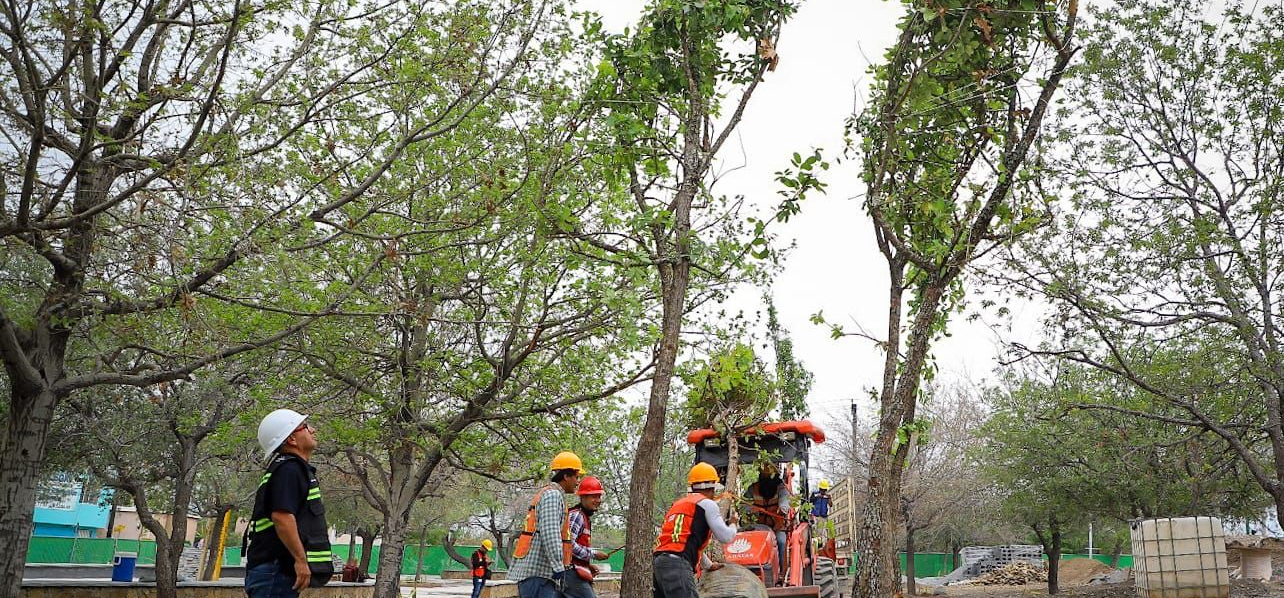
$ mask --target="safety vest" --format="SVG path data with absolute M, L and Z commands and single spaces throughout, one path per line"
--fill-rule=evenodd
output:
M 577 505 L 569 510 L 574 511 L 579 511 L 583 513 L 584 525 L 579 534 L 573 539 L 574 543 L 591 550 L 591 515 L 583 509 L 581 505 Z M 590 565 L 589 561 L 572 556 L 572 561 L 578 565 Z
M 304 460 L 293 454 L 283 453 L 275 456 L 260 480 L 251 517 L 252 521 L 246 532 L 251 546 L 269 535 L 276 535 L 267 498 L 269 480 L 280 468 L 293 461 L 308 472 L 309 485 L 304 506 L 299 512 L 294 514 L 299 539 L 303 545 L 308 566 L 312 573 L 312 586 L 317 587 L 326 584 L 334 573 L 331 548 L 325 514 L 318 482 L 312 470 Z
M 549 484 L 537 492 L 533 497 L 529 505 L 524 528 L 517 541 L 513 556 L 518 559 L 523 558 L 528 554 L 534 537 L 537 532 L 537 504 L 546 492 L 562 492 L 562 488 L 556 484 Z M 568 517 L 563 517 L 561 526 L 562 546 L 562 564 L 564 568 L 572 563 L 572 551 Z
M 672 504 L 666 514 L 653 553 L 672 553 L 682 555 L 694 568 L 699 563 L 699 555 L 709 543 L 711 536 L 711 531 L 704 520 L 699 503 L 706 498 L 702 493 L 691 493 Z M 697 527 L 701 528 L 701 533 L 693 535 L 693 529 Z
M 472 570 L 472 576 L 475 578 L 483 578 L 486 573 L 486 566 L 488 562 L 488 555 L 484 549 L 478 549 L 474 554 L 474 556 L 481 555 L 478 560 L 481 564 Z
M 754 482 L 750 488 L 753 506 L 758 507 L 761 511 L 755 510 L 755 519 L 775 530 L 786 529 L 786 518 L 779 504 L 778 493 L 769 497 L 763 496 L 758 482 Z

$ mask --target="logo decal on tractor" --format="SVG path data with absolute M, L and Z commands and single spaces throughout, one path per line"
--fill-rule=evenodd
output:
M 742 553 L 747 551 L 751 548 L 751 544 L 744 538 L 740 538 L 726 546 L 726 552 L 731 553 Z

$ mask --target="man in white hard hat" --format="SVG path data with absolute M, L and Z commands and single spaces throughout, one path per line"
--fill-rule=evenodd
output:
M 295 598 L 303 588 L 323 586 L 334 573 L 327 526 L 315 468 L 308 462 L 317 446 L 315 431 L 303 415 L 288 409 L 279 409 L 265 416 L 258 427 L 258 440 L 268 464 L 257 491 L 249 529 L 245 584 L 249 598 Z

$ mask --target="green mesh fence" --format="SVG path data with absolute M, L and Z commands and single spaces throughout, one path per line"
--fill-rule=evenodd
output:
M 154 541 L 128 540 L 109 538 L 32 537 L 29 542 L 27 563 L 40 563 L 110 564 L 115 552 L 136 552 L 139 564 L 154 564 L 156 549 Z M 414 575 L 417 568 L 424 575 L 438 575 L 447 570 L 466 571 L 468 567 L 451 559 L 442 546 L 425 546 L 421 556 L 418 545 L 406 546 L 402 559 L 401 574 Z M 915 573 L 917 577 L 933 577 L 946 575 L 956 567 L 951 554 L 945 553 L 916 553 L 915 558 Z M 228 566 L 240 565 L 241 558 L 240 545 L 225 547 L 224 564 Z M 1108 565 L 1112 559 L 1109 555 L 1063 554 L 1062 561 L 1089 557 Z M 622 551 L 613 554 L 608 561 L 613 571 L 621 571 L 625 555 Z M 345 544 L 333 546 L 334 553 L 346 562 L 350 546 Z M 369 573 L 374 574 L 379 558 L 380 546 L 374 546 Z M 1118 567 L 1130 567 L 1134 564 L 1132 555 L 1120 555 Z M 476 550 L 476 546 L 456 546 L 457 551 L 466 557 Z M 497 556 L 495 569 L 503 570 L 508 567 Z M 906 566 L 906 554 L 900 553 L 902 572 Z M 362 548 L 357 545 L 356 552 L 359 561 Z

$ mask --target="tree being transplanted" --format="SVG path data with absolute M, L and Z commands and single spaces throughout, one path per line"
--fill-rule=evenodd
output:
M 932 374 L 929 346 L 946 331 L 948 315 L 962 306 L 964 293 L 960 277 L 973 261 L 1038 225 L 1035 209 L 1013 190 L 1024 186 L 1028 153 L 1072 56 L 1078 1 L 1012 0 L 997 3 L 987 0 L 907 1 L 898 41 L 886 54 L 886 63 L 875 68 L 874 90 L 867 109 L 849 122 L 849 135 L 858 135 L 867 191 L 864 205 L 874 224 L 877 245 L 887 261 L 890 281 L 887 337 L 876 340 L 885 354 L 882 385 L 878 392 L 879 422 L 868 465 L 868 495 L 857 540 L 860 563 L 852 594 L 861 598 L 886 598 L 899 592 L 894 564 L 901 521 L 901 482 L 910 442 L 922 429 L 915 417 L 921 382 Z M 1027 100 L 1022 88 L 1038 89 L 1033 102 Z M 832 327 L 836 337 L 846 334 L 839 326 Z
M 739 437 L 742 430 L 765 422 L 778 403 L 775 383 L 749 345 L 738 343 L 714 352 L 705 362 L 697 363 L 695 369 L 684 380 L 689 391 L 686 404 L 691 429 L 710 428 L 721 432 L 727 440 L 727 469 L 725 475 L 725 493 L 717 500 L 723 519 L 727 519 L 740 492 L 739 483 Z M 707 549 L 713 562 L 725 562 L 721 544 L 713 541 Z
M 592 96 L 603 109 L 599 132 L 604 146 L 599 159 L 604 175 L 603 199 L 618 207 L 602 218 L 568 218 L 563 229 L 601 258 L 648 268 L 661 302 L 654 356 L 655 367 L 643 430 L 637 444 L 630 481 L 625 564 L 622 578 L 623 598 L 646 598 L 651 589 L 651 550 L 659 516 L 652 493 L 663 448 L 667 412 L 684 317 L 693 307 L 689 291 L 725 285 L 730 270 L 739 268 L 750 247 L 740 240 L 739 221 L 720 198 L 711 197 L 709 174 L 717 154 L 739 122 L 756 87 L 776 61 L 775 48 L 782 22 L 795 12 L 795 3 L 782 0 L 730 0 L 722 2 L 697 2 L 689 0 L 655 0 L 647 5 L 636 31 L 623 35 L 603 35 L 604 56 Z M 728 115 L 719 114 L 723 98 L 735 106 Z M 716 290 L 701 294 L 701 301 L 720 296 Z

